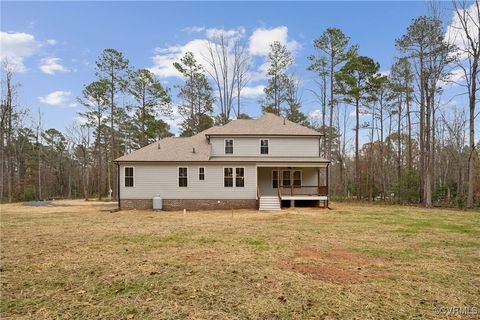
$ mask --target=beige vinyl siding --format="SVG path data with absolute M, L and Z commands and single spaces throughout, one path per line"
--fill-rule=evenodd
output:
M 319 137 L 237 137 L 233 137 L 234 143 L 234 150 L 233 154 L 227 154 L 230 156 L 251 156 L 274 157 L 319 157 Z M 224 143 L 225 139 L 231 139 L 228 137 L 211 137 L 210 141 L 212 148 L 212 156 L 226 156 Z M 269 139 L 269 153 L 266 155 L 260 153 L 260 139 Z
M 199 164 L 171 164 L 146 163 L 142 164 L 120 164 L 120 195 L 121 199 L 150 199 L 158 194 L 164 199 L 256 199 L 256 168 L 254 164 Z M 235 168 L 240 167 L 245 168 L 245 187 L 224 187 L 223 174 L 223 168 L 230 167 Z M 178 167 L 188 167 L 188 187 L 178 187 Z M 124 180 L 124 167 L 134 167 L 134 187 L 125 187 Z M 198 170 L 199 166 L 205 168 L 205 181 L 200 181 L 198 175 Z
M 258 167 L 258 178 L 259 192 L 261 196 L 270 196 L 277 195 L 277 189 L 272 187 L 272 171 L 279 169 L 272 167 Z M 302 171 L 302 186 L 318 186 L 318 168 L 314 168 L 306 167 L 298 168 L 292 167 L 292 169 L 283 168 L 283 170 L 298 170 Z

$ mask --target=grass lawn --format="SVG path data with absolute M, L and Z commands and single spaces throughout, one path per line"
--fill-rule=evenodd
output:
M 333 210 L 315 209 L 293 209 L 272 213 L 261 213 L 253 211 L 176 212 L 128 211 L 109 213 L 107 203 L 76 201 L 56 201 L 54 206 L 33 207 L 16 204 L 1 206 L 1 296 L 0 315 L 2 319 L 21 318 L 184 319 L 380 319 L 447 318 L 447 314 L 435 312 L 434 307 L 471 307 L 479 313 L 464 318 L 480 318 L 480 212 L 362 204 L 332 203 Z

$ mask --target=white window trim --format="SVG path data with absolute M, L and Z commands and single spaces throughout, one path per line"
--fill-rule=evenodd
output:
M 198 169 L 198 180 L 200 181 L 205 181 L 206 179 L 206 171 L 205 167 L 200 167 Z M 200 179 L 200 169 L 201 169 L 203 168 L 203 172 L 204 178 L 203 180 Z M 187 170 L 187 174 L 188 176 L 188 172 Z
M 224 146 L 223 150 L 225 155 L 231 155 L 235 154 L 235 143 L 233 138 L 227 138 L 225 139 L 224 140 Z M 227 140 L 231 140 L 232 142 L 232 153 L 226 153 L 226 142 Z
M 225 166 L 226 167 L 222 167 L 223 177 L 222 184 L 224 188 L 235 188 L 235 169 L 236 169 L 235 167 Z M 225 186 L 225 169 L 227 168 L 231 168 L 232 170 L 232 179 L 233 179 L 232 183 L 232 187 L 229 187 Z
M 234 170 L 234 187 L 237 188 L 236 183 L 236 169 L 243 169 L 243 176 L 244 182 L 243 180 L 244 184 L 243 187 L 241 186 L 237 187 L 239 188 L 245 188 L 246 175 L 246 171 L 245 167 L 235 167 Z
M 269 141 L 270 139 L 261 138 L 260 140 L 259 138 L 259 152 L 260 156 L 268 156 L 270 153 L 270 141 Z M 267 141 L 268 146 L 267 147 L 267 152 L 268 150 L 267 154 L 262 154 L 261 152 L 262 146 L 261 144 L 262 140 L 267 140 L 268 142 Z
M 189 186 L 189 167 L 187 166 L 177 166 L 177 187 L 179 188 L 188 188 Z M 187 185 L 186 187 L 184 186 L 180 186 L 179 179 L 180 178 L 179 173 L 179 169 L 182 168 L 186 168 L 187 170 Z
M 134 188 L 136 184 L 136 180 L 135 173 L 136 171 L 134 166 L 130 166 L 124 166 L 123 169 L 123 187 L 126 188 Z M 125 177 L 126 179 L 125 170 L 127 168 L 132 168 L 133 170 L 133 186 L 126 186 L 125 183 Z

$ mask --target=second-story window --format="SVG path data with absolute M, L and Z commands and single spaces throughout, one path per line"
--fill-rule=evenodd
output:
M 269 140 L 267 139 L 261 139 L 260 142 L 260 153 L 266 155 L 269 153 Z
M 233 149 L 234 145 L 233 143 L 233 139 L 225 139 L 225 154 L 233 154 Z

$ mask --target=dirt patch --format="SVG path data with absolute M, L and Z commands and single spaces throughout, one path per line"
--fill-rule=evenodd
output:
M 383 266 L 383 262 L 379 259 L 369 257 L 343 249 L 335 249 L 328 252 L 320 252 L 316 249 L 307 247 L 299 250 L 292 256 L 279 262 L 280 268 L 289 270 L 308 275 L 315 279 L 340 284 L 345 284 L 361 282 L 374 277 L 377 278 L 385 275 L 383 271 L 377 269 Z

